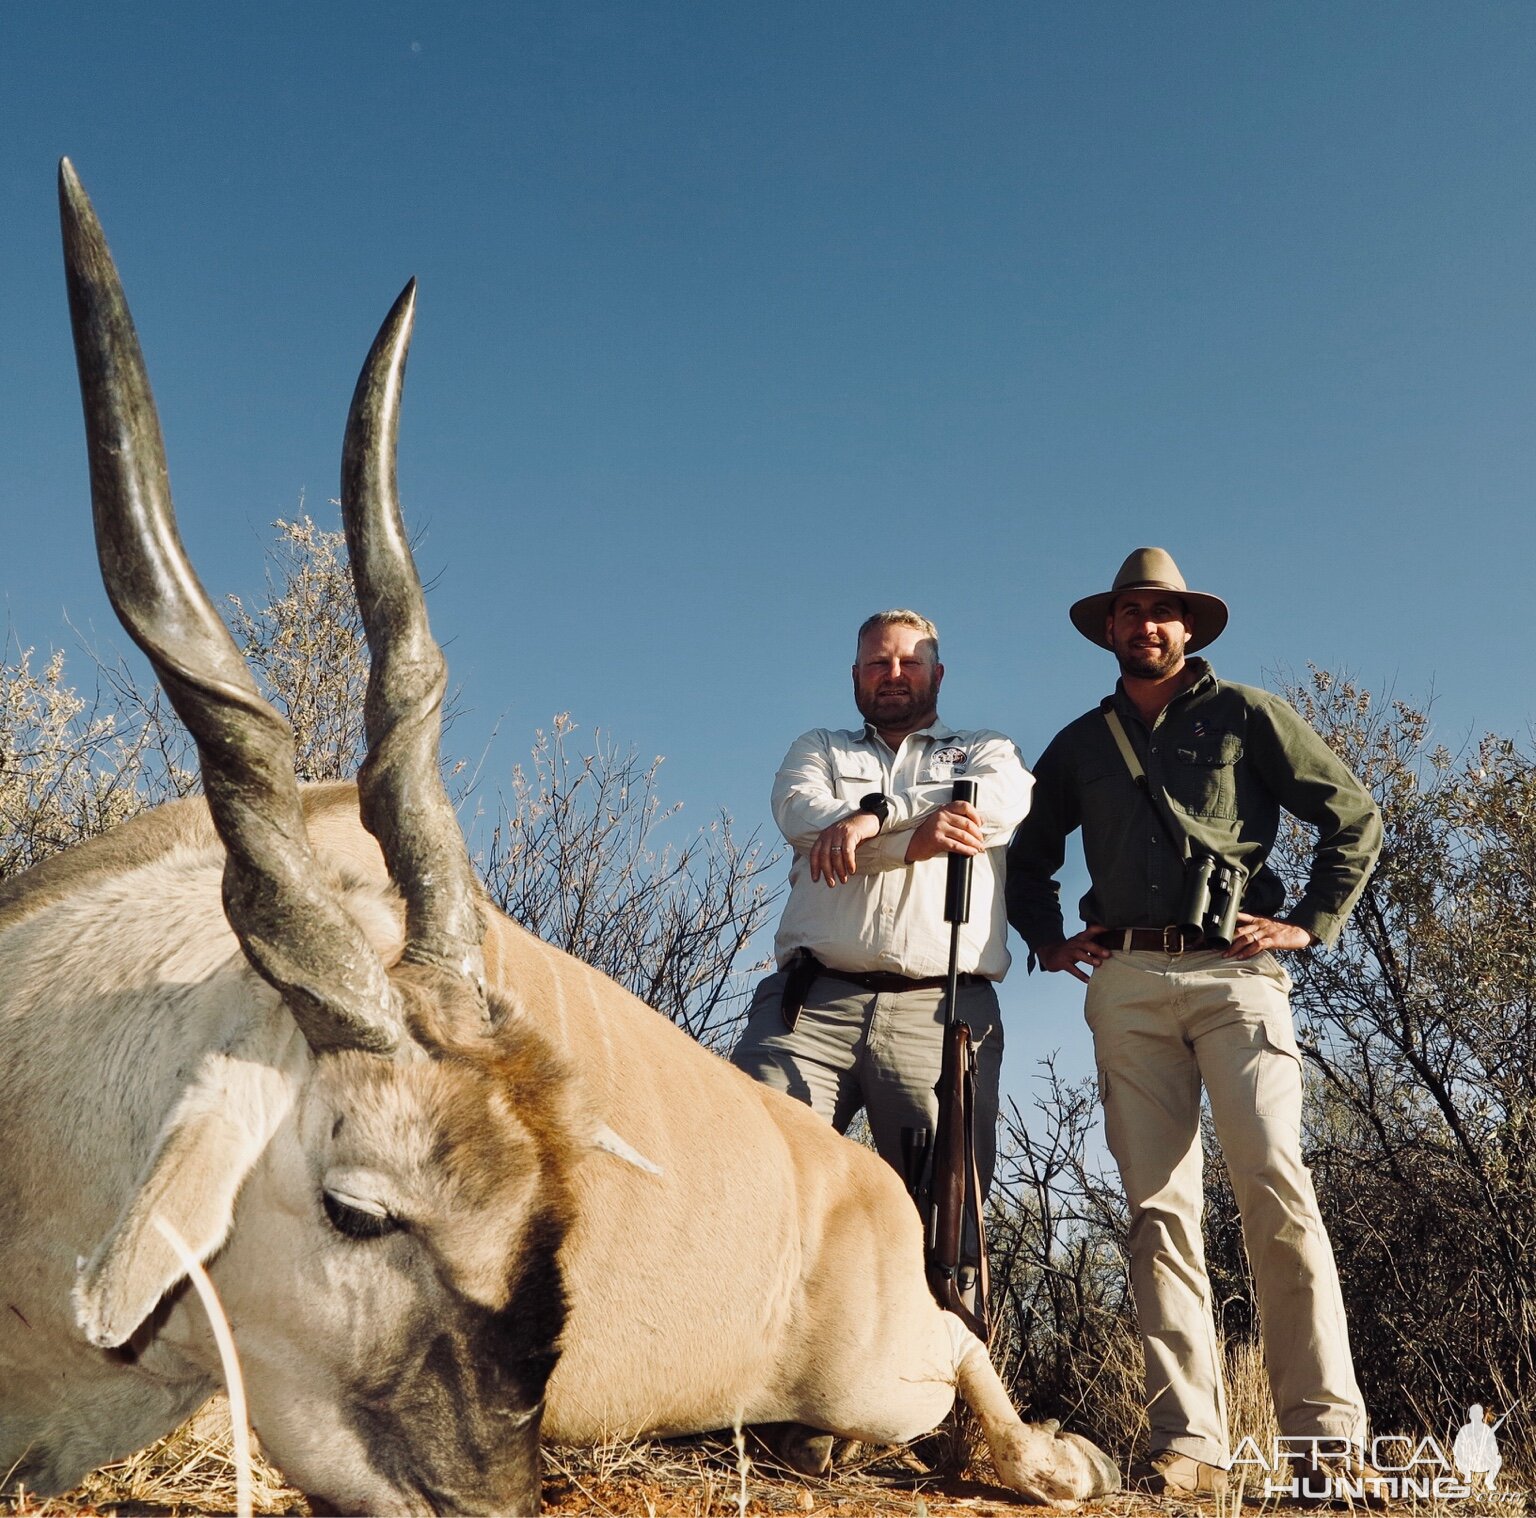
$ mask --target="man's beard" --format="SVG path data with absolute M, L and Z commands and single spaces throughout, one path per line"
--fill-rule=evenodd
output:
M 904 726 L 925 715 L 933 708 L 933 698 L 931 689 L 918 690 L 914 688 L 903 690 L 890 688 L 877 690 L 870 698 L 860 694 L 857 699 L 858 710 L 863 717 L 878 728 L 884 728 Z
M 1184 642 L 1169 642 L 1150 647 L 1114 647 L 1122 674 L 1139 679 L 1162 679 L 1175 672 L 1184 659 Z

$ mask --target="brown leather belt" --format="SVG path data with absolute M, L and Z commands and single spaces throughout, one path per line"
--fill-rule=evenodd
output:
M 785 976 L 781 1000 L 781 1015 L 787 1028 L 794 1030 L 812 984 L 823 977 L 839 979 L 877 993 L 894 993 L 945 988 L 947 976 L 909 977 L 892 972 L 857 972 L 831 968 L 819 961 L 808 949 L 801 947 L 793 952 L 784 970 Z M 957 984 L 966 987 L 983 983 L 987 977 L 968 972 L 957 976 Z
M 1103 946 L 1118 950 L 1150 951 L 1177 954 L 1205 947 L 1204 933 L 1171 925 L 1165 928 L 1107 928 L 1101 930 L 1097 941 Z
M 943 988 L 947 983 L 947 976 L 909 977 L 892 972 L 855 972 L 820 965 L 818 975 L 850 982 L 877 993 L 895 993 Z M 987 977 L 974 973 L 962 973 L 956 978 L 960 987 L 982 984 Z

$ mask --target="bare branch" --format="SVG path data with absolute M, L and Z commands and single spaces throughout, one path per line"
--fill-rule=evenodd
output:
M 766 877 L 778 856 L 766 854 L 754 836 L 738 844 L 726 815 L 676 841 L 678 806 L 664 806 L 656 790 L 660 758 L 643 767 L 634 751 L 623 751 L 598 731 L 587 750 L 575 745 L 570 715 L 559 714 L 548 731 L 538 733 L 530 769 L 516 768 L 480 864 L 493 901 L 539 936 L 601 969 L 709 1046 L 723 1049 L 733 1039 L 752 975 L 767 966 L 748 957 L 750 944 L 777 896 Z

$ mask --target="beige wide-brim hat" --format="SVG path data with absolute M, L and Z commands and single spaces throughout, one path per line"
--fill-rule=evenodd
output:
M 1114 599 L 1120 593 L 1135 589 L 1157 589 L 1175 593 L 1188 604 L 1192 615 L 1193 631 L 1186 647 L 1186 653 L 1193 653 L 1213 642 L 1225 628 L 1229 613 L 1225 602 L 1213 595 L 1189 590 L 1171 554 L 1159 547 L 1143 547 L 1135 550 L 1126 558 L 1114 580 L 1113 589 L 1078 600 L 1070 609 L 1071 620 L 1080 633 L 1096 645 L 1107 648 L 1106 621 Z

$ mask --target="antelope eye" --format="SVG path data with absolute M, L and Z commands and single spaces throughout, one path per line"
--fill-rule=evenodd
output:
M 372 1240 L 401 1228 L 400 1221 L 387 1212 L 362 1206 L 351 1200 L 344 1201 L 333 1192 L 322 1191 L 322 1201 L 326 1215 L 332 1226 L 341 1234 L 355 1240 Z

